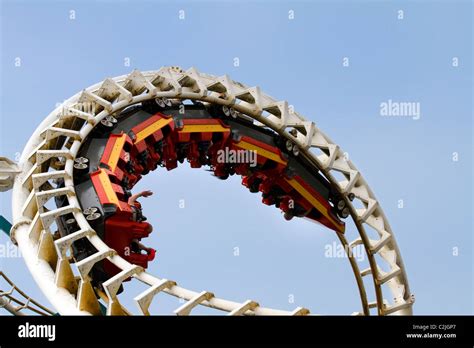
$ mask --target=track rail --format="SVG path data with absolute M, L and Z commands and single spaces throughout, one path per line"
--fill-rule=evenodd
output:
M 225 76 L 217 77 L 201 73 L 194 68 L 184 71 L 177 67 L 164 67 L 157 71 L 140 72 L 135 70 L 131 74 L 104 80 L 76 94 L 47 116 L 33 134 L 25 147 L 18 165 L 20 173 L 16 175 L 13 190 L 13 223 L 11 237 L 18 244 L 28 268 L 43 292 L 61 314 L 100 314 L 99 307 L 88 274 L 95 263 L 106 258 L 122 271 L 104 283 L 105 292 L 101 294 L 107 305 L 107 315 L 120 315 L 129 313 L 118 300 L 117 291 L 124 280 L 131 277 L 150 286 L 134 299 L 142 314 L 147 315 L 154 296 L 161 291 L 183 299 L 185 303 L 174 311 L 177 315 L 188 315 L 198 304 L 224 311 L 232 315 L 306 315 L 310 311 L 299 307 L 290 312 L 262 307 L 256 301 L 250 300 L 240 303 L 219 298 L 209 291 L 193 291 L 181 287 L 174 281 L 159 278 L 126 261 L 104 243 L 90 226 L 83 214 L 75 193 L 72 173 L 74 160 L 83 142 L 94 127 L 106 116 L 115 114 L 128 106 L 155 98 L 187 99 L 227 106 L 253 119 L 255 123 L 273 129 L 281 136 L 294 142 L 300 148 L 300 156 L 304 156 L 332 182 L 344 198 L 357 228 L 359 237 L 348 243 L 343 235 L 338 234 L 341 243 L 350 248 L 361 245 L 365 248 L 369 262 L 369 268 L 360 270 L 357 260 L 349 253 L 349 259 L 358 286 L 362 308 L 353 314 L 369 315 L 373 308 L 378 315 L 399 314 L 411 314 L 414 298 L 410 291 L 404 265 L 389 223 L 373 193 L 353 163 L 345 158 L 344 152 L 312 123 L 290 108 L 286 101 L 278 101 L 260 91 L 259 87 L 248 87 Z M 67 236 L 54 240 L 52 235 L 55 218 L 72 212 L 81 230 Z M 99 252 L 73 265 L 67 255 L 72 242 L 86 237 Z M 69 204 L 64 207 L 48 210 L 45 204 L 57 195 L 66 196 Z M 367 299 L 365 278 L 372 278 L 376 299 Z M 64 178 L 65 188 L 55 190 L 49 181 Z M 369 238 L 367 227 L 375 230 L 378 238 Z M 346 179 L 341 181 L 336 180 L 337 171 Z M 350 193 L 355 195 L 354 201 L 347 199 Z M 356 209 L 356 202 L 363 207 Z

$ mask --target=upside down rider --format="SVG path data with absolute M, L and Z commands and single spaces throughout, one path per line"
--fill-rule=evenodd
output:
M 132 220 L 139 222 L 146 221 L 147 219 L 142 213 L 142 207 L 140 203 L 136 200 L 141 197 L 149 197 L 154 193 L 150 190 L 146 190 L 141 192 L 140 192 L 129 197 L 128 202 L 133 212 Z M 132 252 L 141 254 L 141 250 L 145 251 L 148 256 L 148 261 L 152 261 L 155 258 L 156 250 L 152 248 L 147 247 L 143 244 L 137 238 L 133 238 L 131 244 L 131 250 Z

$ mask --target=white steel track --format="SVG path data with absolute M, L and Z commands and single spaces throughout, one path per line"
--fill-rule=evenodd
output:
M 217 77 L 201 73 L 194 68 L 184 71 L 177 67 L 164 67 L 157 71 L 140 72 L 135 70 L 131 74 L 104 80 L 76 94 L 47 116 L 32 135 L 22 153 L 13 187 L 13 224 L 11 236 L 21 250 L 26 264 L 44 294 L 61 314 L 99 314 L 99 307 L 88 274 L 91 267 L 105 257 L 123 271 L 104 283 L 105 291 L 102 295 L 107 304 L 107 315 L 119 315 L 129 313 L 118 300 L 117 291 L 124 280 L 129 277 L 149 285 L 147 289 L 134 299 L 142 314 L 148 315 L 151 302 L 156 294 L 162 292 L 185 299 L 185 303 L 174 311 L 178 315 L 188 315 L 196 306 L 201 305 L 227 312 L 231 315 L 307 315 L 310 311 L 299 307 L 292 311 L 277 310 L 263 307 L 251 300 L 240 303 L 219 298 L 209 291 L 193 291 L 180 287 L 175 281 L 161 279 L 126 261 L 104 243 L 90 226 L 82 213 L 74 188 L 72 173 L 74 160 L 82 143 L 97 123 L 107 115 L 114 114 L 128 106 L 159 97 L 181 100 L 189 99 L 209 103 L 231 106 L 239 112 L 253 118 L 256 124 L 267 126 L 298 145 L 301 155 L 307 158 L 335 185 L 345 199 L 360 236 L 349 244 L 343 235 L 338 235 L 342 244 L 352 248 L 361 245 L 365 248 L 370 267 L 361 271 L 357 260 L 349 253 L 349 260 L 357 282 L 362 306 L 355 314 L 368 315 L 373 307 L 379 315 L 397 314 L 408 315 L 412 313 L 413 296 L 410 292 L 404 265 L 389 223 L 373 193 L 360 173 L 351 161 L 345 159 L 344 152 L 312 123 L 290 108 L 286 101 L 279 101 L 261 92 L 259 87 L 248 87 L 232 80 L 226 75 Z M 78 232 L 53 241 L 51 228 L 55 218 L 72 212 L 80 228 Z M 75 264 L 70 262 L 67 252 L 73 241 L 86 237 L 99 252 Z M 45 206 L 50 199 L 58 195 L 67 196 L 69 204 L 65 207 L 48 210 Z M 368 299 L 364 280 L 367 276 L 373 280 L 375 299 Z M 49 181 L 64 178 L 65 188 L 55 190 Z M 368 226 L 376 231 L 379 238 L 370 239 L 366 230 Z M 55 147 L 59 136 L 68 139 L 60 149 Z M 336 171 L 347 179 L 340 181 L 336 179 Z M 356 196 L 352 203 L 348 198 L 349 192 Z M 356 209 L 356 201 L 364 208 Z M 379 257 L 386 264 L 381 268 Z

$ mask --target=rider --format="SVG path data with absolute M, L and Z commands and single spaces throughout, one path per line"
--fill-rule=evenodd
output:
M 147 190 L 130 196 L 128 200 L 128 204 L 129 204 L 133 211 L 133 217 L 134 221 L 138 221 L 139 222 L 147 220 L 147 219 L 142 213 L 142 207 L 140 203 L 136 200 L 140 197 L 148 197 L 152 195 L 154 193 L 150 190 Z
M 144 221 L 148 219 L 142 214 L 142 209 L 141 204 L 136 200 L 140 197 L 149 197 L 154 193 L 150 190 L 146 190 L 133 195 L 128 199 L 128 203 L 133 211 L 133 220 L 139 222 Z M 153 260 L 155 256 L 156 251 L 152 248 L 147 247 L 140 242 L 137 238 L 133 238 L 131 242 L 131 250 L 136 253 L 141 253 L 142 249 L 147 253 L 149 261 Z

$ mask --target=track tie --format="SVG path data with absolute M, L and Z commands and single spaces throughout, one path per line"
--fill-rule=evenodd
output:
M 36 193 L 34 189 L 32 189 L 22 208 L 22 214 L 23 216 L 27 216 L 33 219 L 34 213 L 35 215 L 38 211 L 37 203 L 35 197 L 35 193 Z
M 62 256 L 63 258 L 66 257 L 66 253 L 67 251 L 71 246 L 73 242 L 91 235 L 95 233 L 93 230 L 89 229 L 82 229 L 61 238 L 55 241 L 55 244 L 58 251 L 58 254 Z
M 155 295 L 165 289 L 170 288 L 176 285 L 176 282 L 165 279 L 163 279 L 156 284 L 155 284 L 134 298 L 134 301 L 137 303 L 138 307 L 144 315 L 150 315 L 149 311 L 149 307 Z
M 66 186 L 67 187 L 63 187 L 55 189 L 43 191 L 36 192 L 35 194 L 39 210 L 40 209 L 53 197 L 68 195 L 66 196 L 75 195 L 75 191 L 72 187 Z
M 297 307 L 297 308 L 289 314 L 292 316 L 306 316 L 310 314 L 310 311 L 308 309 L 301 307 Z
M 244 315 L 248 310 L 252 311 L 257 307 L 260 305 L 258 303 L 251 300 L 246 300 L 241 306 L 236 308 L 232 311 L 228 313 L 228 316 L 237 316 Z
M 70 176 L 65 170 L 60 170 L 56 171 L 52 171 L 35 174 L 32 175 L 33 186 L 36 188 L 40 188 L 45 182 L 54 179 L 62 178 L 66 179 L 71 177 Z
M 72 205 L 69 205 L 43 213 L 40 214 L 40 217 L 43 223 L 44 228 L 47 229 L 49 228 L 56 218 L 71 213 L 80 211 L 80 208 L 77 207 Z
M 32 175 L 36 173 L 40 170 L 40 168 L 35 162 L 30 169 L 28 171 L 24 177 L 21 182 L 22 186 L 29 190 L 32 190 L 33 186 L 32 179 Z
M 133 276 L 139 273 L 143 272 L 143 268 L 135 265 L 131 265 L 130 269 L 123 270 L 102 284 L 104 288 L 109 301 L 107 309 L 107 315 L 124 315 L 122 307 L 117 297 L 117 293 L 119 289 L 121 284 L 128 278 Z
M 92 93 L 85 89 L 82 93 L 81 97 L 79 99 L 80 102 L 91 102 L 98 105 L 102 106 L 103 108 L 109 112 L 113 111 L 112 103 L 102 98 L 96 94 Z M 96 112 L 96 110 L 93 111 Z
M 49 141 L 53 139 L 57 138 L 61 136 L 65 136 L 71 138 L 75 140 L 81 140 L 81 135 L 79 131 L 77 131 L 69 129 L 54 127 L 49 127 L 46 132 L 46 141 Z
M 40 165 L 52 158 L 61 158 L 72 159 L 72 156 L 69 150 L 38 150 L 36 153 L 36 161 L 37 165 Z
M 213 296 L 214 298 L 214 294 L 211 293 L 206 291 L 203 291 L 191 299 L 173 312 L 179 316 L 185 316 L 189 315 L 194 307 L 205 301 L 209 301 Z
M 112 249 L 108 249 L 110 250 L 99 251 L 77 262 L 76 265 L 81 275 L 82 280 L 83 279 L 87 279 L 90 272 L 94 265 L 98 262 L 106 258 L 111 256 L 116 255 L 116 251 Z
M 104 81 L 98 91 L 97 95 L 107 101 L 112 102 L 116 100 L 116 99 L 120 97 L 130 102 L 133 100 L 133 94 L 128 90 L 114 80 L 107 77 Z

